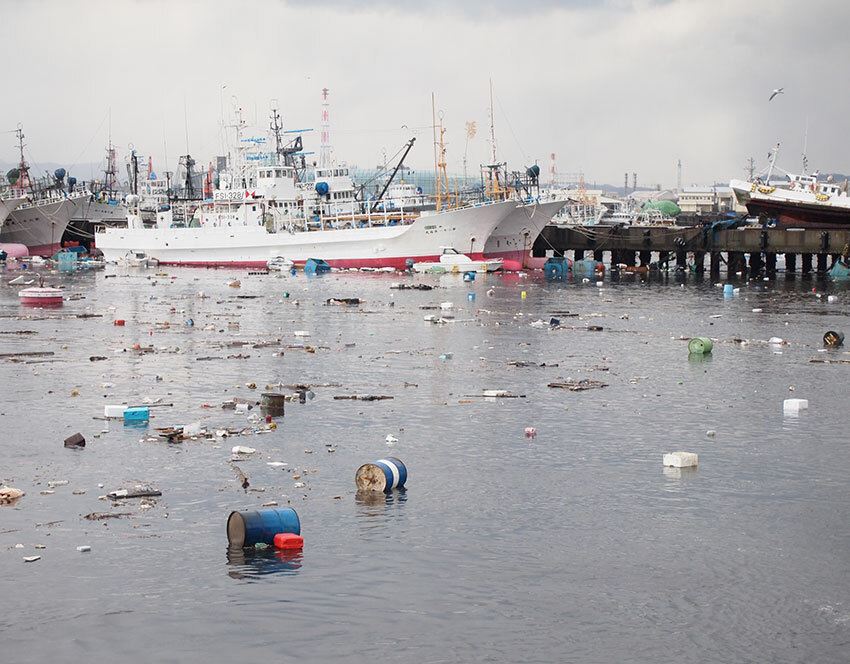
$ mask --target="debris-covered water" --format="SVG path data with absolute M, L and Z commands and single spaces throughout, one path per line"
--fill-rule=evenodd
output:
M 821 348 L 826 330 L 849 331 L 850 293 L 842 287 L 809 280 L 744 283 L 730 298 L 708 281 L 624 277 L 621 282 L 548 284 L 538 276 L 438 277 L 336 273 L 315 278 L 187 269 L 122 272 L 113 267 L 99 274 L 47 277 L 73 298 L 57 310 L 21 309 L 11 267 L 0 273 L 1 482 L 26 492 L 13 506 L 0 507 L 0 642 L 7 661 L 302 661 L 526 662 L 701 661 L 845 662 L 850 651 L 850 486 L 847 478 L 849 353 Z M 297 509 L 305 542 L 301 553 L 228 550 L 225 526 L 229 512 L 275 503 Z M 389 455 L 402 459 L 409 473 L 406 491 L 366 496 L 355 493 L 356 468 Z M 311 386 L 304 403 L 288 402 L 275 430 L 221 404 L 234 398 L 257 401 L 268 386 L 291 395 L 298 384 Z M 151 405 L 149 427 L 101 420 L 105 404 Z M 171 444 L 154 429 L 197 424 L 211 435 Z M 698 468 L 663 469 L 662 453 L 698 452 Z M 161 496 L 101 501 L 108 492 L 141 486 L 161 492 Z M 691 335 L 714 338 L 711 356 L 687 357 Z M 784 398 L 808 398 L 810 407 L 794 418 L 782 414 Z M 78 431 L 87 439 L 85 449 L 65 449 L 62 441 Z M 432 291 L 390 289 L 398 281 L 435 285 Z M 232 446 L 257 450 L 231 463 Z M 360 304 L 326 304 L 327 298 L 363 298 Z M 393 397 L 379 400 L 334 399 L 351 395 Z M 486 390 L 503 390 L 516 397 L 483 397 Z

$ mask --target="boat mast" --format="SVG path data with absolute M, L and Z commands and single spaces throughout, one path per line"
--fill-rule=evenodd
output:
M 438 171 L 439 185 L 437 201 L 437 210 L 442 210 L 442 201 L 445 197 L 447 210 L 451 208 L 451 195 L 449 189 L 447 174 L 446 153 L 444 135 L 446 131 L 443 125 L 443 118 L 441 113 L 439 119 L 440 123 L 439 132 L 439 154 Z
M 32 189 L 32 184 L 29 177 L 29 166 L 26 161 L 24 155 L 24 136 L 21 123 L 19 123 L 16 132 L 19 144 L 20 160 L 18 168 L 19 174 L 18 173 L 17 185 L 18 189 L 24 190 L 28 186 Z
M 489 80 L 490 91 L 490 137 L 492 153 L 491 162 L 487 167 L 487 188 L 486 195 L 493 200 L 499 200 L 506 197 L 506 192 L 502 187 L 500 169 L 501 165 L 497 160 L 497 149 L 495 135 L 493 92 L 492 79 Z
M 773 170 L 780 146 L 778 142 L 773 149 L 770 163 L 768 171 L 766 177 L 766 184 L 769 185 Z
M 441 186 L 438 169 L 437 148 L 436 128 L 435 107 L 435 97 L 432 91 L 432 125 L 433 141 L 434 163 L 435 190 L 436 202 L 436 208 L 439 212 L 441 208 Z
M 271 129 L 274 137 L 275 145 L 275 163 L 280 165 L 280 158 L 282 151 L 282 142 L 281 135 L 282 125 L 280 121 L 280 116 L 277 107 L 276 100 L 272 100 L 271 105 Z

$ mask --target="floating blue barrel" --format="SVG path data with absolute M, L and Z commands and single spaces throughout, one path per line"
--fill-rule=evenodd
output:
M 544 274 L 547 281 L 563 281 L 567 279 L 569 268 L 569 263 L 567 258 L 563 257 L 549 257 L 544 265 Z
M 305 274 L 317 274 L 326 272 L 330 272 L 331 268 L 328 263 L 321 259 L 310 258 L 306 262 L 304 268 Z
M 371 463 L 364 464 L 357 470 L 355 480 L 358 491 L 379 491 L 388 492 L 395 488 L 403 488 L 407 478 L 407 471 L 405 466 L 397 457 L 387 457 Z
M 466 282 L 470 282 L 475 280 L 475 272 L 468 271 L 463 273 L 463 281 Z
M 293 508 L 280 508 L 278 509 L 265 509 L 256 511 L 232 512 L 228 518 L 227 527 L 227 533 L 230 546 L 235 547 L 251 547 L 258 543 L 273 545 L 275 535 L 279 533 L 289 533 L 300 535 L 300 519 Z

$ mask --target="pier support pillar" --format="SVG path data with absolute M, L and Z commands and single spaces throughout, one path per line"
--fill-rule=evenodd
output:
M 720 252 L 711 251 L 710 254 L 710 275 L 712 279 L 719 279 L 720 270 L 721 256 Z
M 802 253 L 802 274 L 810 274 L 812 270 L 812 253 Z
M 776 270 L 777 257 L 776 253 L 766 253 L 765 256 L 765 270 L 768 275 L 775 276 Z
M 817 254 L 817 274 L 823 274 L 827 272 L 827 264 L 828 254 Z
M 669 251 L 659 251 L 659 258 L 658 263 L 660 267 L 665 268 L 669 263 Z
M 749 276 L 754 278 L 759 276 L 763 267 L 762 254 L 758 252 L 750 252 L 749 269 Z
M 743 252 L 733 251 L 729 251 L 727 257 L 727 275 L 735 275 L 740 272 L 742 275 L 746 267 L 745 260 Z
M 795 273 L 797 266 L 797 255 L 794 253 L 785 253 L 785 257 L 786 273 Z
M 695 271 L 698 274 L 703 274 L 705 269 L 705 264 L 704 266 L 705 258 L 705 251 L 697 251 L 693 253 L 694 257 Z

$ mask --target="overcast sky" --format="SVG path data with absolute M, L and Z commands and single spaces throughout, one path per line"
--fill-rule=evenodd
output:
M 0 52 L 4 66 L 0 131 L 9 132 L 22 122 L 31 162 L 58 162 L 68 167 L 102 159 L 111 115 L 112 140 L 124 154 L 130 142 L 162 171 L 188 150 L 201 164 L 222 152 L 220 124 L 236 99 L 248 118 L 266 126 L 270 99 L 278 99 L 286 129 L 315 128 L 304 148 L 318 152 L 322 87 L 330 88 L 331 141 L 337 158 L 366 168 L 394 155 L 412 134 L 418 139 L 407 165 L 432 169 L 431 93 L 446 122 L 449 170 L 461 173 L 466 139 L 465 122 L 476 121 L 479 133 L 468 144 L 468 171 L 489 160 L 489 80 L 494 85 L 497 156 L 516 169 L 538 162 L 547 179 L 553 152 L 558 172 L 584 172 L 586 180 L 621 184 L 624 172 L 638 172 L 638 185 L 676 186 L 676 160 L 682 159 L 684 184 L 722 181 L 743 175 L 749 155 L 762 167 L 771 145 L 781 141 L 780 165 L 798 170 L 807 126 L 809 166 L 824 171 L 850 171 L 847 131 L 850 3 L 830 1 L 725 0 L 611 1 L 425 0 L 314 0 L 217 2 L 94 0 L 0 0 Z M 0 162 L 15 162 L 14 135 L 1 133 Z M 786 92 L 768 103 L 770 92 L 781 85 Z

